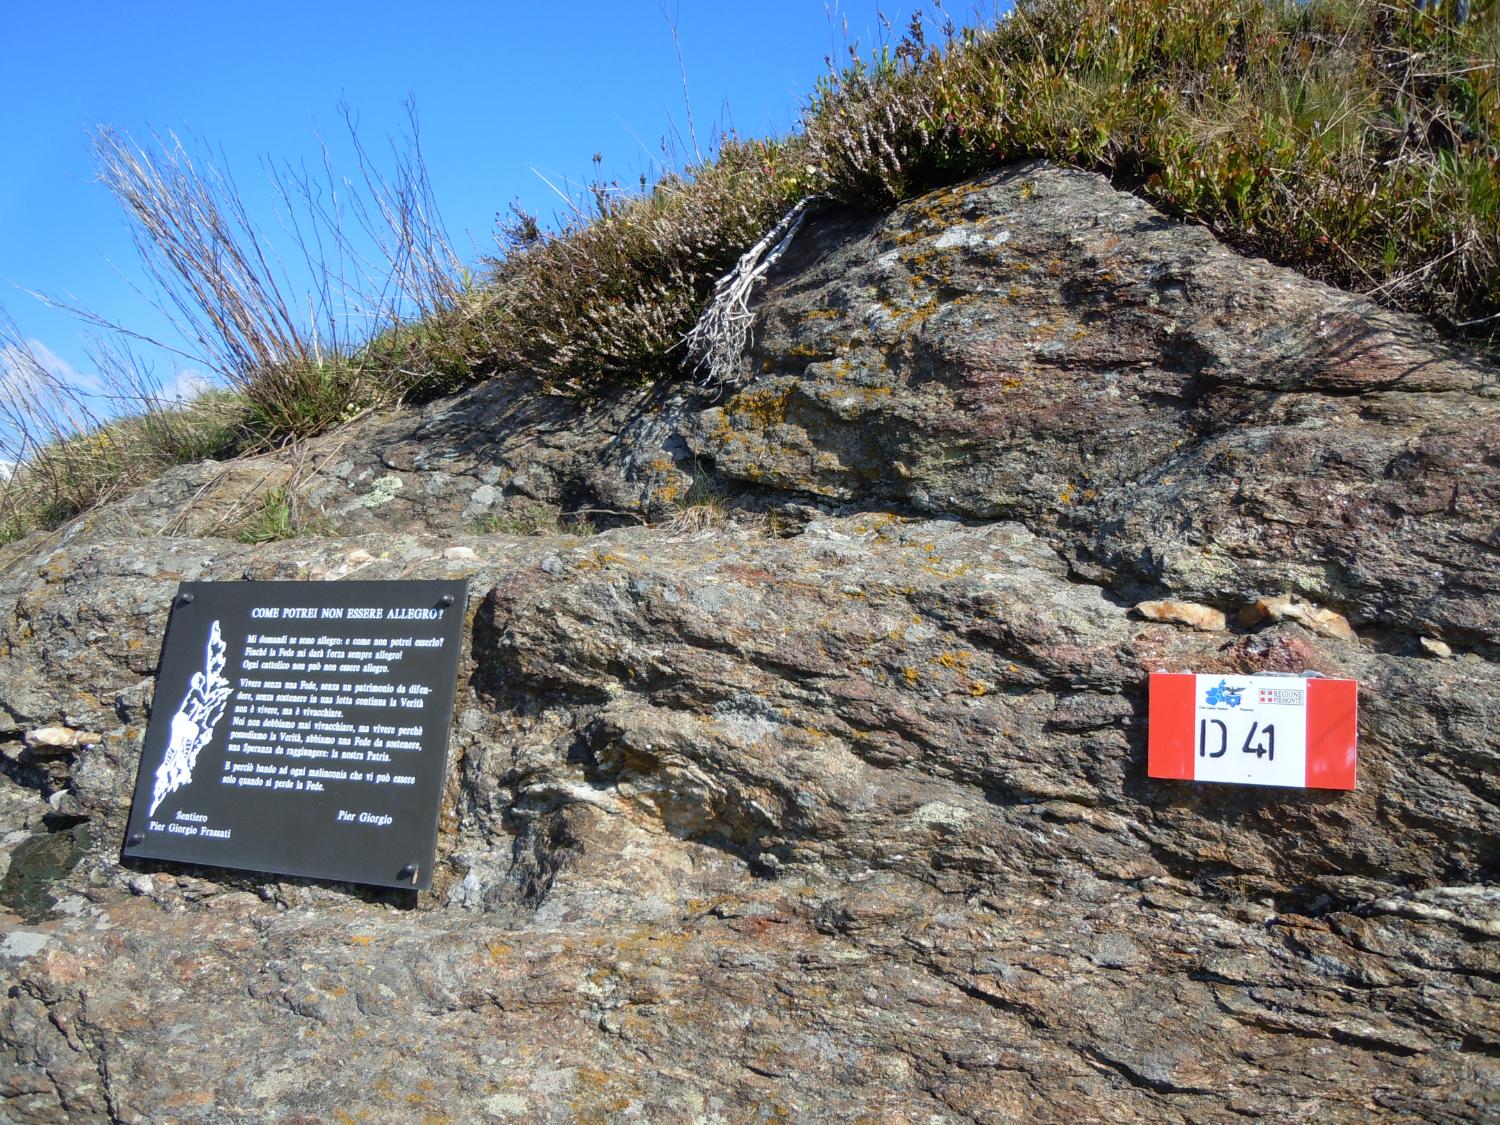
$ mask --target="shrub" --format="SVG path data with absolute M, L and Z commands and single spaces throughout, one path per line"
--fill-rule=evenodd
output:
M 675 377 L 683 368 L 682 340 L 700 313 L 713 284 L 805 188 L 795 174 L 787 171 L 789 147 L 780 143 L 726 139 L 716 160 L 662 180 L 642 196 L 619 198 L 602 188 L 594 191 L 594 209 L 554 235 L 543 232 L 532 217 L 518 214 L 506 229 L 509 254 L 492 261 L 488 318 L 497 369 L 524 369 L 563 393 L 590 395 L 609 385 Z
M 860 207 L 880 206 L 1014 157 L 1043 156 L 1106 172 L 1170 212 L 1200 220 L 1237 245 L 1460 328 L 1492 329 L 1500 310 L 1500 41 L 1494 0 L 1474 5 L 1463 19 L 1457 4 L 1397 5 L 1369 0 L 1126 0 L 1020 0 L 1013 14 L 987 31 L 947 32 L 941 48 L 928 43 L 921 20 L 874 66 L 858 63 L 821 83 L 805 121 L 809 160 L 823 172 L 827 194 Z

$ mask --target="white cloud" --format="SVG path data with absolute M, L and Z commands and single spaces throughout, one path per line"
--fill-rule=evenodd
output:
M 6 481 L 13 475 L 15 468 L 15 462 L 3 459 L 0 459 L 0 482 Z
M 93 425 L 103 405 L 103 383 L 97 375 L 82 373 L 39 340 L 0 333 L 0 461 L 8 468 L 5 479 L 14 471 L 14 463 L 33 450 L 36 445 Z
M 58 356 L 39 340 L 32 338 L 26 342 L 46 371 L 59 381 L 66 385 L 87 393 L 101 393 L 104 389 L 102 382 L 96 374 L 86 374 L 80 372 L 65 360 Z
M 8 343 L 0 347 L 0 393 L 17 400 L 32 400 L 58 387 L 86 394 L 99 394 L 104 388 L 97 375 L 82 373 L 36 338 L 27 338 L 23 344 Z
M 14 401 L 28 400 L 35 392 L 36 385 L 44 373 L 23 348 L 13 344 L 0 345 L 0 394 Z
M 154 397 L 164 405 L 173 405 L 182 404 L 202 396 L 214 387 L 214 381 L 202 372 L 191 368 L 175 370 L 173 379 L 159 390 Z

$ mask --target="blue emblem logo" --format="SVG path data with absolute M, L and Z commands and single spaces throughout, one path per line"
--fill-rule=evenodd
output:
M 1221 679 L 1217 685 L 1208 689 L 1205 700 L 1207 707 L 1223 706 L 1232 709 L 1239 708 L 1243 691 L 1245 690 L 1243 685 L 1230 687 L 1225 680 Z

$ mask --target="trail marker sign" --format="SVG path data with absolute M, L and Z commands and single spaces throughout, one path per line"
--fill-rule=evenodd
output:
M 1348 790 L 1356 787 L 1358 682 L 1351 680 L 1271 675 L 1236 676 L 1219 674 L 1153 673 L 1149 679 L 1148 776 L 1158 778 L 1288 787 Z

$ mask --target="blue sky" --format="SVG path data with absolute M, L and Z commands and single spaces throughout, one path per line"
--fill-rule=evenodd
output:
M 76 301 L 139 332 L 170 338 L 171 330 L 133 286 L 142 284 L 124 220 L 109 194 L 93 179 L 88 136 L 102 122 L 144 138 L 151 129 L 191 133 L 221 149 L 250 205 L 269 218 L 270 199 L 257 163 L 263 157 L 294 163 L 319 159 L 317 133 L 340 134 L 339 104 L 351 106 L 372 149 L 401 128 L 403 100 L 416 98 L 430 176 L 454 241 L 469 258 L 493 249 L 494 218 L 513 199 L 548 217 L 561 205 L 534 168 L 555 183 L 586 181 L 600 152 L 604 174 L 630 183 L 654 171 L 664 135 L 691 146 L 683 89 L 684 71 L 699 143 L 728 124 L 747 137 L 787 133 L 830 55 L 840 60 L 851 38 L 867 53 L 885 36 L 872 0 L 756 0 L 747 4 L 706 0 L 574 0 L 570 4 L 316 0 L 200 3 L 8 0 L 0 56 L 8 92 L 0 111 L 0 150 L 8 155 L 0 184 L 0 280 Z M 4 283 L 0 308 L 66 372 L 88 379 L 87 328 Z M 903 28 L 917 1 L 884 5 L 889 24 Z M 163 359 L 157 373 L 166 381 L 187 361 Z

